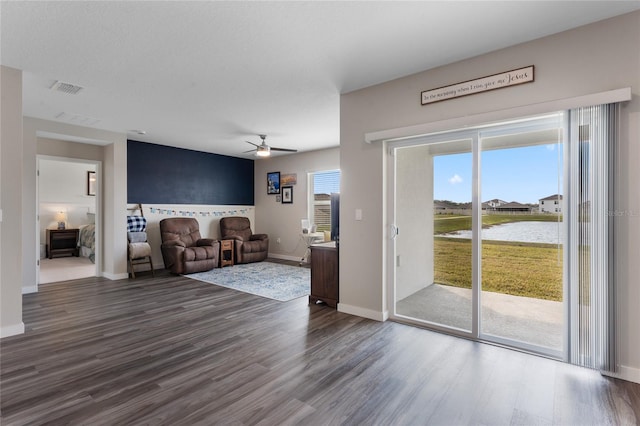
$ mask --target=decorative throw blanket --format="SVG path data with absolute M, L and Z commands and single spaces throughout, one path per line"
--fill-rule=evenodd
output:
M 128 241 L 131 243 L 137 243 L 146 242 L 147 240 L 147 234 L 145 231 L 133 232 L 129 231 L 128 234 Z

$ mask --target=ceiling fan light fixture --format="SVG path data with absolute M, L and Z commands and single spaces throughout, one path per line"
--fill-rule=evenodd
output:
M 291 149 L 272 147 L 266 144 L 266 135 L 262 134 L 258 135 L 262 140 L 262 143 L 258 145 L 254 142 L 246 141 L 245 142 L 255 147 L 256 148 L 245 152 L 251 152 L 255 151 L 255 156 L 260 157 L 269 157 L 272 150 L 280 152 L 280 151 L 289 152 L 297 152 L 297 149 Z
M 257 150 L 255 155 L 259 157 L 266 157 L 270 156 L 270 147 L 268 146 L 258 146 Z

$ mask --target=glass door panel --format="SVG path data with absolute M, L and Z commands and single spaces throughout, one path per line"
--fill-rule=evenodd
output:
M 563 347 L 564 317 L 563 308 L 563 196 L 562 192 L 563 144 L 558 139 L 561 131 L 551 128 L 481 138 L 481 158 L 482 228 L 481 235 L 481 336 L 490 340 L 505 340 L 514 345 L 546 353 L 560 354 Z
M 455 329 L 470 333 L 472 329 L 472 243 L 470 234 L 472 223 L 472 139 L 459 139 L 395 149 L 395 222 L 398 232 L 395 242 L 395 314 L 418 321 Z

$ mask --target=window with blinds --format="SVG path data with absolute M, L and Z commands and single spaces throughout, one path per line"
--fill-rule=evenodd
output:
M 309 206 L 308 210 L 310 223 L 315 224 L 317 231 L 331 231 L 331 204 L 330 200 L 331 194 L 340 192 L 340 171 L 336 170 L 309 173 Z

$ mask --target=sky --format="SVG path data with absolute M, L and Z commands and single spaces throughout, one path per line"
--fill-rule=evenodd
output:
M 562 179 L 561 169 L 562 163 L 562 154 L 556 145 L 538 145 L 525 147 L 484 151 L 481 156 L 481 201 L 485 202 L 495 198 L 509 202 L 530 203 L 537 204 L 539 199 L 562 192 L 562 181 L 558 187 L 558 178 Z M 472 177 L 472 153 L 442 155 L 434 157 L 434 200 L 446 200 L 463 203 L 471 201 Z M 560 155 L 560 171 L 558 168 Z

